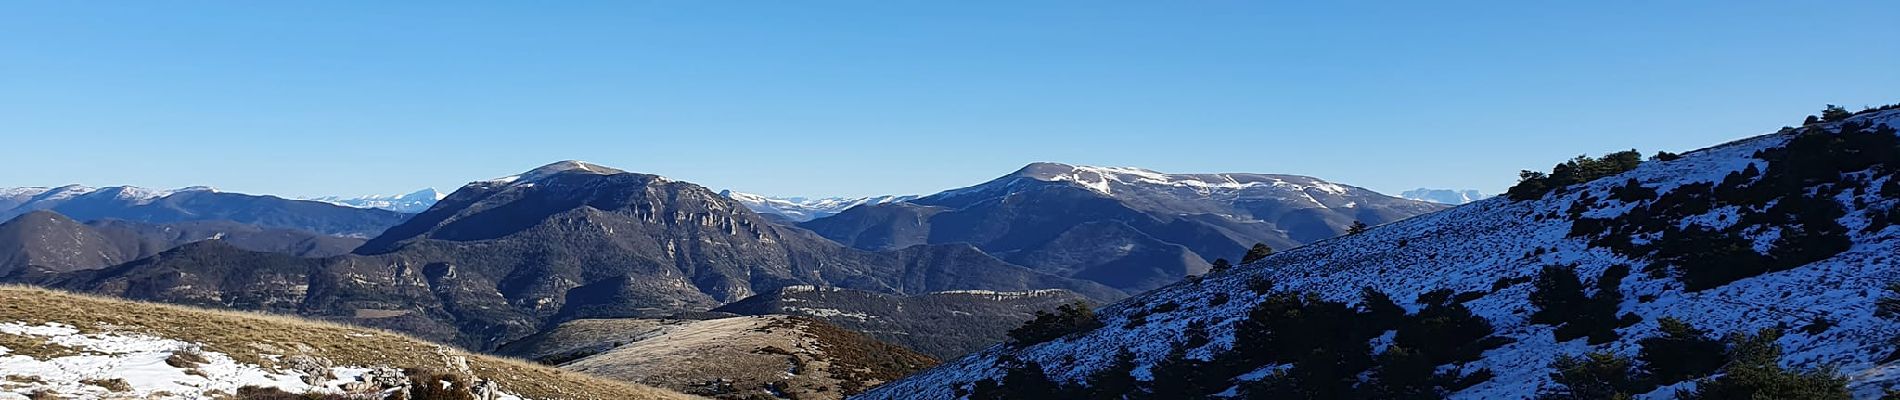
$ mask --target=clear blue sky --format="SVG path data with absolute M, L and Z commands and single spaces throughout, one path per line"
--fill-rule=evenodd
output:
M 579 159 L 726 188 L 776 195 L 852 195 L 921 193 L 978 183 L 1035 161 L 1144 167 L 1169 172 L 1260 172 L 1306 174 L 1392 193 L 1416 187 L 1503 189 L 1521 168 L 1544 168 L 1571 155 L 1631 148 L 1685 150 L 1773 130 L 1831 103 L 1858 106 L 1900 102 L 1900 5 L 1889 1 L 1837 2 L 1750 1 L 1242 2 L 971 1 L 731 2 L 116 2 L 24 1 L 0 6 L 0 186 L 132 184 L 155 187 L 211 185 L 233 191 L 290 195 L 398 192 L 503 176 L 561 159 Z

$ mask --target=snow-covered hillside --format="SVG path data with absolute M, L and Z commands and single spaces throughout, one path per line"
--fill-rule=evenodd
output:
M 774 197 L 724 190 L 720 194 L 737 201 L 756 213 L 779 216 L 794 222 L 802 222 L 834 215 L 850 208 L 865 204 L 882 204 L 913 199 L 918 196 L 902 195 L 889 195 L 865 197 L 837 197 L 815 198 L 793 197 Z
M 1136 379 L 1152 379 L 1153 364 L 1168 354 L 1191 324 L 1204 326 L 1211 341 L 1186 353 L 1188 358 L 1208 359 L 1233 347 L 1236 327 L 1268 296 L 1258 286 L 1271 281 L 1280 290 L 1313 292 L 1331 301 L 1358 302 L 1362 288 L 1375 288 L 1415 313 L 1420 307 L 1414 299 L 1427 292 L 1448 290 L 1510 343 L 1483 352 L 1481 358 L 1459 366 L 1465 371 L 1488 370 L 1494 376 L 1450 394 L 1451 398 L 1523 399 L 1554 387 L 1549 366 L 1558 356 L 1600 351 L 1633 357 L 1640 339 L 1657 336 L 1659 318 L 1673 317 L 1718 334 L 1794 327 L 1776 342 L 1784 348 L 1782 365 L 1801 368 L 1836 366 L 1858 398 L 1873 398 L 1900 379 L 1900 364 L 1880 362 L 1895 351 L 1896 324 L 1875 316 L 1875 301 L 1900 274 L 1900 224 L 1894 224 L 1900 202 L 1894 159 L 1867 170 L 1815 171 L 1816 164 L 1795 164 L 1804 154 L 1777 153 L 1812 128 L 1834 136 L 1843 123 L 1832 123 L 1738 140 L 1664 161 L 1646 161 L 1635 169 L 1530 200 L 1516 201 L 1500 196 L 1278 253 L 1261 261 L 1145 293 L 1099 309 L 1103 327 L 1021 349 L 999 346 L 873 390 L 864 399 L 946 399 L 964 396 L 973 382 L 1000 377 L 999 358 L 1038 363 L 1054 381 L 1077 382 L 1112 363 L 1117 348 L 1134 353 Z M 1550 265 L 1569 266 L 1587 282 L 1620 264 L 1638 271 L 1611 285 L 1623 294 L 1616 311 L 1641 317 L 1641 322 L 1617 329 L 1618 338 L 1592 347 L 1584 338 L 1558 342 L 1550 325 L 1532 323 L 1529 279 Z M 1639 250 L 1699 230 L 1726 234 L 1755 245 L 1750 253 L 1773 264 L 1811 255 L 1819 261 L 1772 267 L 1767 272 L 1695 290 L 1685 289 L 1681 269 L 1699 260 L 1678 258 L 1666 262 Z M 1800 200 L 1804 194 L 1839 205 L 1844 212 L 1833 216 L 1851 245 L 1821 255 L 1780 239 L 1814 235 L 1824 224 L 1789 222 L 1797 212 L 1775 206 Z M 1773 184 L 1799 186 L 1764 204 L 1714 198 Z M 1855 115 L 1845 123 L 1900 126 L 1900 109 Z M 1838 175 L 1838 183 L 1796 179 L 1774 182 L 1757 176 L 1801 176 Z M 1266 376 L 1273 365 L 1250 365 L 1259 371 L 1222 383 L 1223 387 Z M 1705 211 L 1664 207 L 1664 200 L 1714 205 Z M 1648 395 L 1667 399 L 1673 388 L 1665 385 Z M 1687 216 L 1654 222 L 1673 211 Z M 1793 175 L 1786 168 L 1808 168 Z
M 308 198 L 304 199 L 357 208 L 374 208 L 406 213 L 419 213 L 428 209 L 447 195 L 432 188 L 426 188 L 412 193 L 397 195 L 371 195 L 355 197 L 331 196 Z

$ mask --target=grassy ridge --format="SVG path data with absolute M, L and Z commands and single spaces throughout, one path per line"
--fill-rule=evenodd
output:
M 304 354 L 328 359 L 338 365 L 381 366 L 427 369 L 445 369 L 448 357 L 465 356 L 470 370 L 481 379 L 493 381 L 509 392 L 536 399 L 689 399 L 693 397 L 654 388 L 613 381 L 510 359 L 482 355 L 381 330 L 267 314 L 204 309 L 84 295 L 20 286 L 0 286 L 0 322 L 19 322 L 35 325 L 51 322 L 72 325 L 87 333 L 110 332 L 139 333 L 202 344 L 208 351 L 224 353 L 241 362 L 255 364 L 269 368 L 283 367 L 264 355 L 285 355 Z M 39 351 L 58 351 L 42 347 Z

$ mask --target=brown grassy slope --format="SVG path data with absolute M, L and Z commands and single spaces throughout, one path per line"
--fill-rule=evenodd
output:
M 901 347 L 877 341 L 866 336 L 810 318 L 776 315 L 721 318 L 710 320 L 582 320 L 570 322 L 502 349 L 504 353 L 559 364 L 562 368 L 722 399 L 787 398 L 805 400 L 836 400 L 936 364 L 936 360 Z
M 83 332 L 133 332 L 203 344 L 206 350 L 227 354 L 239 361 L 269 367 L 282 367 L 264 356 L 305 354 L 328 359 L 338 365 L 377 366 L 428 369 L 446 369 L 445 355 L 467 357 L 470 370 L 483 379 L 498 382 L 504 390 L 535 399 L 690 399 L 694 397 L 658 389 L 618 382 L 515 360 L 475 354 L 389 332 L 290 317 L 137 302 L 18 286 L 0 286 L 0 322 L 21 322 L 34 325 L 52 322 L 75 326 Z

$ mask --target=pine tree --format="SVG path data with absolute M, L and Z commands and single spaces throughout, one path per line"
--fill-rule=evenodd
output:
M 1842 107 L 1831 104 L 1827 104 L 1821 114 L 1821 120 L 1828 122 L 1835 122 L 1844 120 L 1852 116 L 1854 114 Z
M 1178 343 L 1163 359 L 1156 362 L 1150 369 L 1153 379 L 1145 385 L 1144 391 L 1161 398 L 1192 399 L 1205 399 L 1218 390 L 1213 388 L 1213 378 L 1204 370 L 1209 368 L 1209 361 L 1187 357 L 1188 348 L 1183 344 Z
M 1086 379 L 1090 398 L 1104 400 L 1119 400 L 1129 397 L 1139 396 L 1138 390 L 1140 382 L 1132 376 L 1133 369 L 1137 366 L 1133 354 L 1125 349 L 1118 351 L 1109 365 L 1090 374 Z
M 1223 273 L 1231 269 L 1231 263 L 1224 258 L 1217 258 L 1210 267 L 1209 274 L 1216 274 Z
M 1369 229 L 1369 226 L 1361 221 L 1355 221 L 1347 228 L 1347 235 L 1356 235 L 1365 232 Z
M 1255 243 L 1242 258 L 1241 264 L 1250 264 L 1260 260 L 1274 253 L 1275 250 L 1263 243 Z
M 1567 321 L 1580 310 L 1588 298 L 1584 295 L 1582 283 L 1571 267 L 1550 265 L 1542 268 L 1533 281 L 1533 291 L 1530 295 L 1530 302 L 1536 310 L 1531 317 L 1531 322 L 1549 325 L 1560 325 Z
M 1782 349 L 1776 342 L 1781 333 L 1772 329 L 1765 329 L 1753 335 L 1736 335 L 1730 339 L 1729 358 L 1718 377 L 1698 384 L 1694 390 L 1678 393 L 1677 398 L 1688 400 L 1717 399 L 1786 399 L 1845 400 L 1853 397 L 1846 387 L 1847 379 L 1828 368 L 1800 372 L 1783 369 L 1779 364 Z
M 1397 304 L 1386 294 L 1372 287 L 1363 287 L 1360 294 L 1361 302 L 1360 307 L 1367 326 L 1367 331 L 1382 331 L 1392 329 L 1402 320 L 1406 317 L 1406 310 Z
M 1635 376 L 1633 362 L 1627 358 L 1608 353 L 1590 353 L 1583 356 L 1560 355 L 1550 366 L 1553 371 L 1549 376 L 1562 387 L 1540 394 L 1538 398 L 1550 400 L 1567 400 L 1626 399 L 1644 389 L 1642 384 L 1633 380 Z
M 1661 335 L 1655 337 L 1645 338 L 1639 341 L 1640 349 L 1637 358 L 1657 383 L 1668 384 L 1710 375 L 1718 369 L 1726 358 L 1724 345 L 1720 340 L 1710 337 L 1707 332 L 1696 328 L 1685 322 L 1672 317 L 1664 317 L 1658 320 Z

